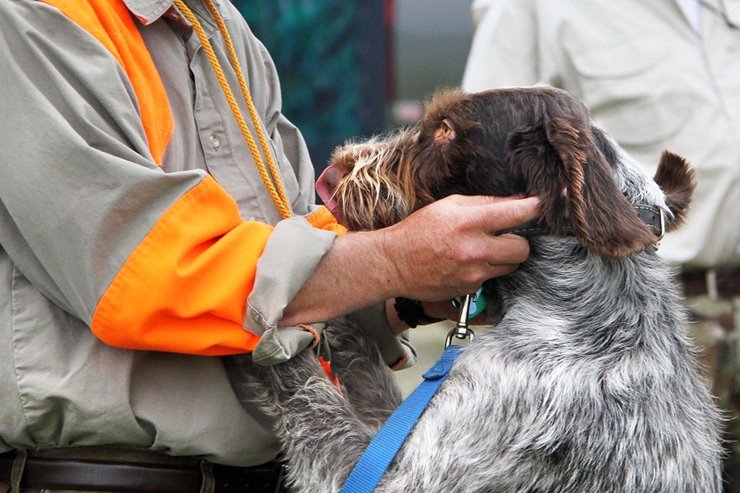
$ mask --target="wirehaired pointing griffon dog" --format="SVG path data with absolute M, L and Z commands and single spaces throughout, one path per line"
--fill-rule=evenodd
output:
M 664 152 L 654 181 L 600 129 L 593 124 L 584 105 L 564 91 L 546 87 L 504 89 L 472 94 L 452 91 L 437 94 L 428 105 L 422 123 L 384 138 L 348 144 L 334 152 L 333 164 L 318 185 L 333 192 L 330 204 L 338 218 L 352 230 L 382 228 L 394 224 L 423 206 L 450 194 L 541 197 L 542 215 L 530 232 L 531 257 L 513 274 L 486 282 L 485 288 L 497 312 L 498 323 L 468 344 L 380 482 L 378 492 L 717 493 L 721 488 L 720 417 L 699 374 L 685 316 L 670 271 L 654 250 L 663 225 L 667 231 L 677 226 L 685 215 L 694 187 L 693 173 L 683 158 Z M 400 402 L 392 377 L 371 343 L 341 319 L 332 323 L 328 335 L 343 386 L 339 390 L 328 380 L 310 350 L 274 368 L 257 367 L 246 355 L 228 361 L 236 388 L 257 390 L 264 408 L 276 418 L 276 430 L 283 443 L 290 487 L 297 492 L 337 492 L 383 421 Z

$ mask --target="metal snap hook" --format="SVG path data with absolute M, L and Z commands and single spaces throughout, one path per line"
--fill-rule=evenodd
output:
M 466 295 L 460 305 L 460 314 L 456 326 L 449 331 L 446 337 L 445 344 L 445 348 L 449 347 L 452 343 L 454 338 L 462 340 L 466 339 L 473 340 L 475 335 L 473 330 L 469 328 L 468 318 L 469 320 L 469 310 L 471 302 L 476 300 L 476 293 Z

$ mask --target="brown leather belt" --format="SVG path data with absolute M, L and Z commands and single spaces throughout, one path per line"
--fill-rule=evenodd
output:
M 685 296 L 701 296 L 705 295 L 722 299 L 728 299 L 736 296 L 740 296 L 740 268 L 736 267 L 724 267 L 715 269 L 703 270 L 690 270 L 682 272 L 679 277 L 682 284 Z
M 214 492 L 220 493 L 253 492 L 277 493 L 282 491 L 282 466 L 278 461 L 252 467 L 231 467 L 202 462 L 189 465 L 148 464 L 65 459 L 38 457 L 28 457 L 25 462 L 21 484 L 21 488 L 96 491 L 105 491 L 150 493 L 199 493 L 206 478 L 214 481 Z M 0 483 L 10 484 L 12 470 L 16 453 L 0 454 Z

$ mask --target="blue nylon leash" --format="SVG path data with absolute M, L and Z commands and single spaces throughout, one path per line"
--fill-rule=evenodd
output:
M 360 459 L 356 464 L 340 493 L 372 493 L 375 489 L 380 480 L 432 398 L 445 380 L 453 364 L 460 352 L 462 346 L 448 345 L 440 358 L 423 376 L 424 380 L 416 389 L 396 410 L 388 419 L 369 445 Z

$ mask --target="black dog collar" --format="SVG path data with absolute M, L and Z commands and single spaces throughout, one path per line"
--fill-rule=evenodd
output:
M 646 205 L 634 205 L 635 210 L 642 221 L 649 226 L 659 241 L 663 238 L 666 230 L 666 221 L 664 211 L 658 207 Z M 531 237 L 551 234 L 550 230 L 542 225 L 538 224 L 538 220 L 533 220 L 514 227 L 498 231 L 495 235 L 514 234 L 528 238 Z

